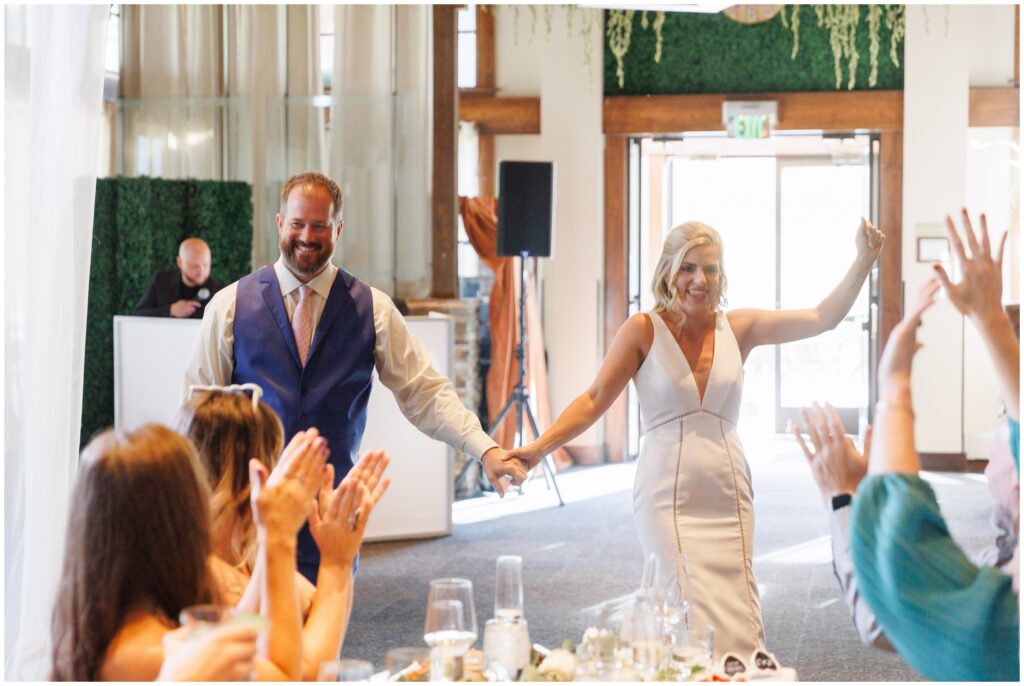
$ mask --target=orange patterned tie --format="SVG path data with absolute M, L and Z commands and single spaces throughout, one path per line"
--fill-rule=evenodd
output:
M 292 318 L 292 327 L 301 363 L 305 367 L 311 342 L 312 334 L 312 300 L 310 296 L 312 288 L 305 284 L 299 287 L 299 298 L 297 306 Z

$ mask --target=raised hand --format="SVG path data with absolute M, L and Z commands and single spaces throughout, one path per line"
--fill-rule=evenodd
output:
M 799 427 L 794 426 L 793 432 L 808 461 L 812 474 L 824 501 L 841 493 L 854 493 L 867 471 L 867 455 L 870 447 L 871 429 L 869 424 L 865 434 L 863 453 L 858 452 L 851 438 L 845 435 L 841 421 L 834 407 L 827 403 L 824 409 L 816 403 L 810 408 L 802 408 L 803 429 L 808 435 L 814 447 L 813 453 L 803 438 Z
M 972 256 L 968 257 L 951 216 L 947 215 L 946 222 L 953 253 L 960 268 L 962 277 L 959 283 L 953 285 L 943 265 L 935 263 L 933 267 L 949 299 L 960 313 L 973 319 L 982 319 L 991 315 L 1002 315 L 1002 263 L 1008 232 L 1003 232 L 997 254 L 993 257 L 985 213 L 980 215 L 980 240 L 976 237 L 967 209 L 962 209 L 964 232 Z
M 520 485 L 525 481 L 527 468 L 525 462 L 500 448 L 496 447 L 485 452 L 481 459 L 485 474 L 501 498 L 505 493 L 505 485 L 501 477 L 508 477 L 511 485 L 516 486 Z
M 382 479 L 382 475 L 390 462 L 389 457 L 382 451 L 373 451 L 365 454 L 346 476 L 344 481 L 357 480 L 361 482 L 365 489 L 363 499 L 373 509 L 391 483 L 390 478 Z
M 879 362 L 878 379 L 880 398 L 886 400 L 883 391 L 894 384 L 909 387 L 912 357 L 922 345 L 916 342 L 916 332 L 920 325 L 923 312 L 935 302 L 935 295 L 940 287 L 936 279 L 930 279 L 921 286 L 914 304 L 901 321 L 893 328 Z
M 258 629 L 252 626 L 243 624 L 228 624 L 214 628 L 200 636 L 190 637 L 191 627 L 183 627 L 166 633 L 163 638 L 164 660 L 157 681 L 198 681 L 209 682 L 250 680 L 254 671 L 257 648 Z
M 859 257 L 870 257 L 872 262 L 880 253 L 885 239 L 884 233 L 872 224 L 870 220 L 862 217 L 855 238 L 855 243 Z
M 382 475 L 390 460 L 382 451 L 367 453 L 337 487 L 333 489 L 333 469 L 330 465 L 318 498 L 314 503 L 309 520 L 311 533 L 320 550 L 322 563 L 335 563 L 342 566 L 350 567 L 359 551 L 370 515 L 384 493 L 390 485 L 390 479 L 381 479 Z
M 255 459 L 250 460 L 251 502 L 257 529 L 295 536 L 307 518 L 315 496 L 320 489 L 326 472 L 325 464 L 328 453 L 325 442 L 315 428 L 296 434 L 283 452 L 280 462 L 269 477 L 265 466 Z

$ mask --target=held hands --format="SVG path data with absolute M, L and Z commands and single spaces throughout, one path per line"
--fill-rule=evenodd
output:
M 192 300 L 186 300 L 182 299 L 171 304 L 169 309 L 171 317 L 182 318 L 188 318 L 192 316 L 201 305 L 200 301 Z
M 879 229 L 873 225 L 871 221 L 862 217 L 861 221 L 856 233 L 855 241 L 858 257 L 867 258 L 873 262 L 881 252 L 885 237 L 884 233 Z
M 326 442 L 315 428 L 297 433 L 285 449 L 279 462 L 268 478 L 266 467 L 253 458 L 249 463 L 251 490 L 251 500 L 254 518 L 260 534 L 272 533 L 294 537 L 306 520 L 315 496 L 320 489 L 326 472 L 325 462 L 329 453 Z
M 367 453 L 346 476 L 337 488 L 332 488 L 334 473 L 333 467 L 329 465 L 318 497 L 313 503 L 309 519 L 310 531 L 321 553 L 321 564 L 336 564 L 350 569 L 360 548 L 370 514 L 390 484 L 390 479 L 380 479 L 390 460 L 382 451 Z
M 257 652 L 258 629 L 250 625 L 238 624 L 228 624 L 214 628 L 201 636 L 189 639 L 190 627 L 182 627 L 165 634 L 163 640 L 164 660 L 157 681 L 198 681 L 209 682 L 249 680 L 254 671 Z
M 993 258 L 985 213 L 980 215 L 980 244 L 975 235 L 967 209 L 962 209 L 962 216 L 971 257 L 967 256 L 952 218 L 949 214 L 946 221 L 952 249 L 962 274 L 961 282 L 953 285 L 943 265 L 936 263 L 932 266 L 950 300 L 960 313 L 980 322 L 993 315 L 1002 316 L 1001 293 L 1002 261 L 1008 233 L 1004 232 L 1000 241 L 997 255 Z
M 481 459 L 485 474 L 499 496 L 503 498 L 505 491 L 505 486 L 502 480 L 503 477 L 508 477 L 512 486 L 519 486 L 525 481 L 527 468 L 523 460 L 515 456 L 516 451 L 508 452 L 496 447 L 485 452 Z
M 854 493 L 867 471 L 867 460 L 865 456 L 869 453 L 872 432 L 869 424 L 865 432 L 863 453 L 858 452 L 851 438 L 845 435 L 841 421 L 834 407 L 827 403 L 824 409 L 816 402 L 811 408 L 802 408 L 803 429 L 809 436 L 814 448 L 813 454 L 801 434 L 801 427 L 794 426 L 792 431 L 811 468 L 811 472 L 825 502 L 831 497 L 844 493 Z
M 878 374 L 879 396 L 882 401 L 889 401 L 899 399 L 891 394 L 903 390 L 909 390 L 912 357 L 923 346 L 916 341 L 917 330 L 920 325 L 923 312 L 935 302 L 935 295 L 940 287 L 936 279 L 930 279 L 921 286 L 914 304 L 901 321 L 893 328 L 879 362 Z

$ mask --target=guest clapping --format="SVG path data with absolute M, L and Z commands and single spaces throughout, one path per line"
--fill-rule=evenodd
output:
M 110 430 L 96 437 L 83 451 L 69 518 L 64 561 L 53 620 L 53 678 L 59 680 L 152 680 L 160 674 L 164 658 L 163 638 L 178 625 L 179 613 L 188 606 L 218 601 L 206 563 L 210 554 L 209 495 L 195 449 L 188 440 L 161 425 L 149 424 L 129 433 Z M 292 457 L 275 481 L 255 469 L 252 502 L 258 536 L 263 543 L 259 562 L 267 569 L 260 589 L 267 599 L 264 615 L 269 621 L 267 641 L 255 662 L 258 679 L 298 679 L 301 652 L 299 611 L 293 583 L 297 532 L 325 475 L 324 456 L 307 441 Z
M 217 588 L 225 602 L 255 611 L 260 605 L 258 587 L 262 572 L 256 553 L 259 543 L 251 511 L 244 506 L 250 487 L 242 476 L 251 460 L 274 478 L 286 465 L 290 455 L 302 441 L 293 439 L 278 461 L 284 434 L 281 423 L 271 408 L 259 400 L 260 388 L 254 384 L 229 387 L 206 387 L 192 391 L 175 421 L 175 428 L 195 442 L 212 494 L 211 501 L 213 549 L 210 564 Z M 381 477 L 389 461 L 385 454 L 378 452 L 366 454 L 337 487 L 332 489 L 334 470 L 328 463 L 316 498 L 308 502 L 310 532 L 320 552 L 321 560 L 316 586 L 296 572 L 292 583 L 300 598 L 304 627 L 302 631 L 302 677 L 315 680 L 320 662 L 336 659 L 343 643 L 352 605 L 355 564 L 370 515 L 391 481 Z M 325 439 L 314 428 L 305 433 L 325 456 L 329 453 Z
M 922 289 L 918 302 L 894 329 L 879 364 L 878 391 L 879 397 L 867 476 L 860 484 L 853 506 L 850 533 L 854 569 L 861 592 L 894 646 L 908 663 L 928 678 L 940 680 L 1019 680 L 1019 601 L 1015 589 L 1019 568 L 1012 578 L 992 568 L 974 566 L 951 538 L 931 487 L 919 477 L 920 464 L 915 442 L 910 377 L 913 357 L 918 347 L 916 332 L 923 312 L 933 303 L 939 284 L 933 280 Z M 937 270 L 951 301 L 980 328 L 995 362 L 1012 417 L 1019 417 L 1016 393 L 1019 349 L 1005 316 L 1001 316 L 1000 256 L 993 258 L 985 224 L 978 240 L 964 211 L 967 238 L 972 254 L 968 259 L 951 218 L 948 223 L 955 254 L 966 277 L 958 284 L 952 284 L 942 268 Z

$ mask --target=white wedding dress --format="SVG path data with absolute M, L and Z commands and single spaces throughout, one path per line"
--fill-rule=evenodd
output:
M 743 367 L 739 348 L 724 312 L 717 315 L 712 368 L 702 404 L 690 365 L 661 316 L 649 312 L 655 332 L 650 351 L 634 378 L 646 430 L 634 483 L 634 509 L 637 529 L 645 556 L 657 553 L 667 580 L 692 596 L 691 628 L 714 627 L 714 657 L 733 651 L 746 661 L 753 650 L 765 646 L 758 591 L 751 564 L 754 531 L 751 476 L 736 429 L 742 392 Z M 690 584 L 687 590 L 683 555 L 687 558 Z

